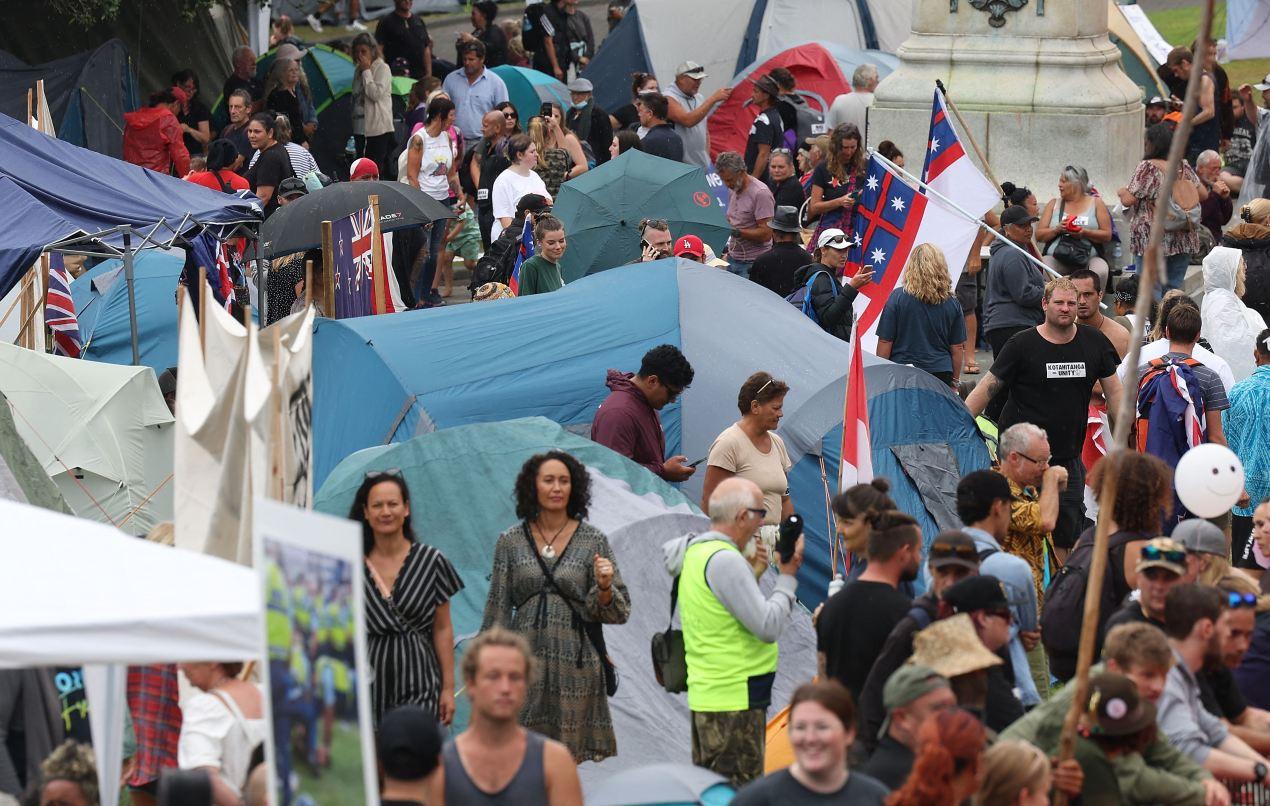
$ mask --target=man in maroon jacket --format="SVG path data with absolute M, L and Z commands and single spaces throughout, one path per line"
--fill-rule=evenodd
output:
M 668 344 L 654 347 L 643 357 L 639 372 L 635 375 L 609 369 L 606 384 L 612 391 L 598 409 L 592 424 L 591 439 L 637 462 L 667 481 L 682 482 L 693 475 L 695 468 L 686 464 L 687 457 L 682 455 L 665 458 L 665 442 L 658 411 L 674 401 L 692 381 L 694 374 L 692 367 L 677 347 Z

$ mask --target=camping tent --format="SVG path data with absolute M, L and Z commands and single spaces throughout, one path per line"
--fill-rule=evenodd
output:
M 606 395 L 606 369 L 636 370 L 645 351 L 663 342 L 677 345 L 695 365 L 696 376 L 682 398 L 661 411 L 668 453 L 703 459 L 716 436 L 737 418 L 730 404 L 745 378 L 760 367 L 775 373 L 790 385 L 781 432 L 796 466 L 793 491 L 794 503 L 806 517 L 810 542 L 804 578 L 828 582 L 828 529 L 818 456 L 825 456 L 827 478 L 835 480 L 848 358 L 844 343 L 830 336 L 778 296 L 737 276 L 688 261 L 674 259 L 604 271 L 577 281 L 552 294 L 392 316 L 319 321 L 314 341 L 314 482 L 320 485 L 338 461 L 358 449 L 401 441 L 442 428 L 540 415 L 586 435 L 596 408 Z M 874 467 L 891 478 L 897 503 L 918 517 L 928 538 L 949 523 L 945 515 L 953 509 L 946 482 L 918 490 L 931 473 L 945 480 L 988 465 L 988 458 L 972 419 L 953 394 L 924 372 L 867 356 L 866 370 L 874 432 Z M 700 494 L 702 471 L 682 487 L 691 498 Z M 486 351 L 490 332 L 515 349 Z
M 84 347 L 83 359 L 130 366 L 132 360 L 129 304 L 121 259 L 110 259 L 99 264 L 72 281 L 71 290 Z M 150 250 L 137 255 L 134 262 L 135 301 L 140 363 L 153 368 L 157 374 L 177 364 L 177 310 L 175 300 L 177 283 L 184 261 L 181 255 Z
M 1226 7 L 1226 20 L 1227 58 L 1232 60 L 1270 57 L 1270 5 L 1262 0 L 1228 0 Z
M 523 126 L 532 117 L 538 115 L 542 104 L 552 102 L 560 105 L 561 109 L 567 111 L 572 101 L 565 85 L 553 77 L 534 69 L 509 65 L 500 65 L 490 69 L 502 79 L 507 87 L 509 99 L 515 107 Z
M 778 67 L 786 68 L 794 75 L 799 93 L 809 99 L 809 106 L 824 114 L 836 96 L 850 91 L 850 78 L 856 67 L 867 62 L 876 66 L 880 77 L 884 77 L 898 66 L 898 58 L 887 53 L 849 48 L 838 43 L 810 42 L 789 48 L 763 61 L 749 64 L 732 79 L 733 94 L 710 114 L 708 122 L 712 158 L 722 151 L 744 152 L 747 133 L 758 111 L 750 102 L 754 80 Z
M 398 444 L 362 450 L 341 462 L 322 487 L 314 503 L 317 510 L 344 517 L 367 471 L 395 467 L 403 471 L 412 493 L 411 511 L 415 531 L 454 565 L 465 585 L 450 603 L 457 641 L 471 636 L 480 628 L 494 546 L 500 533 L 516 521 L 512 489 L 520 467 L 532 455 L 554 449 L 568 451 L 587 466 L 592 487 L 588 521 L 605 533 L 613 549 L 618 570 L 634 604 L 627 624 L 604 627 L 607 649 L 622 677 L 617 694 L 610 700 L 619 754 L 599 764 L 582 764 L 579 771 L 588 788 L 614 772 L 659 761 L 680 761 L 690 756 L 689 716 L 683 695 L 668 695 L 656 684 L 647 655 L 652 634 L 666 629 L 671 579 L 662 565 L 661 543 L 680 535 L 708 530 L 708 522 L 678 490 L 629 460 L 542 417 L 445 429 Z M 797 607 L 780 640 L 781 657 L 770 711 L 778 711 L 815 669 L 815 640 L 807 611 Z M 467 720 L 463 709 L 455 720 L 460 728 Z
M 1168 90 L 1161 82 L 1156 71 L 1160 64 L 1134 25 L 1149 26 L 1153 34 L 1158 38 L 1158 33 L 1144 15 L 1140 15 L 1134 23 L 1126 15 L 1125 9 L 1114 0 L 1108 0 L 1109 39 L 1120 49 L 1122 68 L 1127 76 L 1144 91 L 1144 100 L 1154 96 L 1168 97 Z
M 173 178 L 49 137 L 12 118 L 0 114 L 0 176 L 13 181 L 0 184 L 0 223 L 11 226 L 0 226 L 0 297 L 7 293 L 49 243 L 79 233 L 94 234 L 127 225 L 155 233 L 153 237 L 166 242 L 201 225 L 224 226 L 261 220 L 259 200 L 248 200 Z M 108 232 L 101 240 L 118 245 L 121 236 Z M 142 248 L 141 238 L 130 235 L 133 249 Z
M 46 98 L 53 116 L 52 122 L 59 139 L 114 157 L 122 156 L 123 114 L 138 107 L 137 81 L 127 49 L 119 39 L 111 39 L 97 48 L 37 65 L 28 65 L 6 52 L 0 60 L 0 112 L 20 120 L 26 117 L 27 91 L 35 86 L 37 80 L 44 80 Z
M 132 534 L 144 534 L 157 523 L 172 519 L 172 488 L 169 481 L 173 466 L 173 418 L 161 396 L 154 373 L 149 367 L 125 367 L 48 355 L 0 343 L 0 388 L 11 404 L 18 431 L 42 466 L 57 484 L 72 511 L 84 518 L 113 524 Z
M 52 510 L 69 514 L 70 510 L 59 490 L 18 432 L 7 398 L 0 391 L 0 499 L 22 502 Z
M 890 0 L 692 0 L 640 0 L 602 44 L 583 74 L 595 85 L 597 104 L 610 111 L 630 102 L 630 73 L 638 71 L 655 73 L 664 87 L 674 81 L 673 69 L 687 58 L 702 64 L 709 73 L 700 90 L 707 96 L 751 63 L 764 60 L 797 45 L 822 39 L 831 31 L 833 40 L 847 47 L 894 53 L 910 32 L 913 3 Z

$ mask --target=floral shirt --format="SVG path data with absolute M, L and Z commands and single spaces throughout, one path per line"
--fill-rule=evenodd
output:
M 1257 368 L 1252 375 L 1236 384 L 1229 392 L 1230 407 L 1222 412 L 1224 432 L 1229 446 L 1243 462 L 1246 478 L 1245 486 L 1251 496 L 1252 506 L 1248 508 L 1233 508 L 1234 514 L 1249 518 L 1260 501 L 1270 495 L 1270 419 L 1265 416 L 1270 410 L 1270 365 L 1264 365 Z
M 1126 189 L 1139 200 L 1130 208 L 1132 212 L 1130 242 L 1133 255 L 1144 255 L 1163 178 L 1163 171 L 1151 162 L 1144 159 L 1138 166 Z M 1165 256 L 1198 252 L 1200 248 L 1200 233 L 1196 230 L 1189 232 L 1163 232 L 1163 246 Z M 1183 164 L 1182 177 L 1199 185 L 1201 181 L 1189 165 Z
M 1053 555 L 1050 532 L 1043 530 L 1039 504 L 1039 493 L 1033 486 L 1023 487 L 1009 480 L 1012 495 L 1011 510 L 1011 521 L 1008 534 L 1001 544 L 1004 550 L 1027 561 L 1032 570 L 1038 605 L 1043 601 L 1044 590 L 1049 577 L 1055 569 L 1051 566 L 1047 569 L 1047 563 Z

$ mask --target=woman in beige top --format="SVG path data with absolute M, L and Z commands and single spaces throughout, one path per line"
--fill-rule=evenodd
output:
M 789 389 L 788 385 L 761 371 L 750 376 L 741 387 L 738 397 L 738 406 L 742 416 L 739 421 L 723 431 L 715 440 L 709 451 L 701 501 L 702 511 L 708 511 L 708 501 L 716 485 L 728 477 L 737 476 L 754 482 L 763 492 L 765 510 L 764 525 L 777 525 L 795 511 L 789 495 L 787 474 L 792 466 L 784 443 L 775 432 L 783 415 L 783 402 Z

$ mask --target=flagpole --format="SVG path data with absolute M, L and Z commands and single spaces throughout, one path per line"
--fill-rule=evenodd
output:
M 889 168 L 912 181 L 938 199 L 951 209 L 975 224 L 998 240 L 1022 254 L 1037 266 L 1053 277 L 1063 277 L 1060 273 L 1045 264 L 1030 253 L 964 209 L 930 186 L 874 150 L 869 149 L 869 153 Z
M 949 108 L 952 112 L 961 128 L 961 132 L 970 143 L 975 153 L 991 181 L 998 189 L 1002 185 L 997 179 L 984 155 L 981 151 L 973 135 L 941 80 L 936 79 L 936 86 L 942 95 Z

